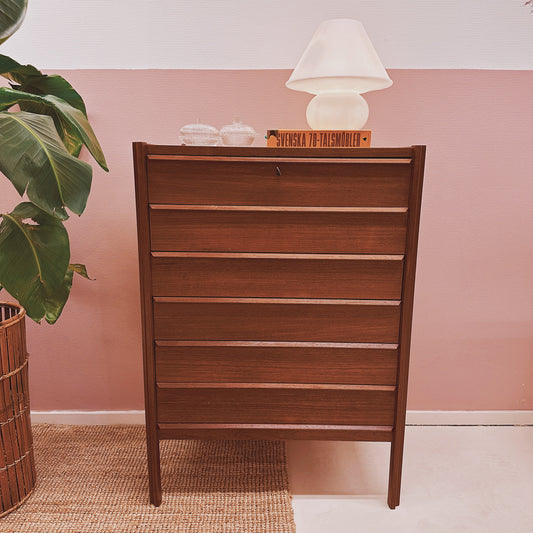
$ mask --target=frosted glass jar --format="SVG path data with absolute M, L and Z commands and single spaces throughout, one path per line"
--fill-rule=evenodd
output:
M 252 144 L 257 134 L 252 127 L 244 124 L 239 120 L 234 120 L 232 124 L 222 127 L 219 134 L 221 135 L 223 144 L 229 146 L 248 146 Z
M 198 122 L 196 123 L 190 124 L 183 126 L 180 130 L 180 134 L 183 141 L 186 145 L 211 146 L 217 145 L 220 141 L 220 135 L 218 131 L 215 127 Z

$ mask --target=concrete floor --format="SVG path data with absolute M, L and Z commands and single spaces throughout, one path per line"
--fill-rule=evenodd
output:
M 386 501 L 390 444 L 386 443 L 295 441 L 288 442 L 288 458 L 289 478 L 298 533 L 533 533 L 533 427 L 471 426 L 409 426 L 406 431 L 401 503 L 395 510 L 389 510 Z

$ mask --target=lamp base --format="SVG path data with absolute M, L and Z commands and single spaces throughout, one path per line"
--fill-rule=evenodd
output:
M 308 124 L 312 129 L 319 130 L 361 130 L 366 123 L 369 115 L 369 108 L 367 103 L 360 94 L 352 90 L 344 91 L 331 91 L 319 93 L 312 99 L 308 105 L 306 115 Z

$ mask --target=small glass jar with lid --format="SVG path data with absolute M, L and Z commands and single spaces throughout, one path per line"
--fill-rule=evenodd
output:
M 219 132 L 215 127 L 198 122 L 183 126 L 180 130 L 180 135 L 183 141 L 186 145 L 209 146 L 213 146 L 219 144 L 220 140 L 220 136 Z
M 242 123 L 239 119 L 235 119 L 232 124 L 227 125 L 221 128 L 220 133 L 224 145 L 229 146 L 248 146 L 252 144 L 255 139 L 257 134 L 252 127 Z

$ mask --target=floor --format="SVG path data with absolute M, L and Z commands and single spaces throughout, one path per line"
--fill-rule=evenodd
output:
M 289 478 L 298 533 L 463 533 L 533 533 L 533 427 L 471 426 L 409 426 L 406 431 L 401 503 L 395 510 L 389 510 L 386 501 L 390 444 L 385 443 L 294 441 L 288 443 L 288 458 Z

